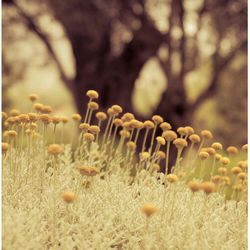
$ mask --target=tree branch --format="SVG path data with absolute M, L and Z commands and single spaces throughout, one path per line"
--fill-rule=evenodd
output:
M 69 90 L 72 90 L 73 86 L 71 79 L 69 79 L 66 75 L 60 62 L 46 34 L 44 34 L 36 24 L 32 17 L 23 10 L 21 6 L 20 6 L 14 1 L 12 1 L 13 6 L 17 9 L 21 17 L 23 18 L 26 25 L 30 30 L 36 34 L 43 43 L 45 46 L 51 57 L 54 61 L 58 69 L 60 77 L 62 80 L 66 85 Z
M 212 79 L 210 84 L 208 88 L 202 93 L 190 107 L 190 111 L 192 112 L 203 102 L 210 97 L 214 95 L 218 88 L 219 79 L 220 75 L 222 72 L 230 63 L 239 51 L 247 47 L 247 41 L 244 41 L 227 56 L 226 58 L 222 59 L 221 60 L 217 65 L 215 64 L 214 71 L 213 79 Z

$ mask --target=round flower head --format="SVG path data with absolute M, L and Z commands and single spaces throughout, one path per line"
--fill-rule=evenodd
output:
M 39 117 L 39 118 L 44 124 L 48 124 L 52 121 L 51 120 L 48 114 L 41 114 Z
M 244 173 L 242 172 L 237 175 L 237 177 L 242 180 L 248 179 L 247 178 L 247 173 Z
M 233 175 L 237 175 L 242 172 L 241 168 L 237 166 L 235 168 L 234 166 L 231 170 L 231 172 Z
M 96 114 L 96 118 L 101 121 L 103 121 L 107 119 L 107 117 L 106 113 L 102 112 L 97 112 Z
M 131 119 L 135 119 L 134 115 L 131 113 L 126 113 L 121 117 L 123 118 L 121 118 L 123 122 L 127 122 L 133 120 Z
M 20 111 L 16 109 L 12 109 L 10 112 L 10 116 L 15 117 L 19 115 L 20 115 Z
M 96 167 L 92 166 L 80 166 L 79 169 L 80 174 L 88 176 L 94 176 L 98 174 L 99 172 L 100 174 L 100 170 Z
M 39 98 L 37 94 L 30 94 L 29 96 L 29 100 L 33 102 L 35 101 Z
M 244 151 L 248 151 L 248 144 L 246 144 L 242 146 L 242 150 Z
M 211 179 L 213 183 L 218 183 L 220 181 L 221 177 L 222 176 L 216 175 L 214 177 L 213 175 Z
M 99 108 L 99 107 L 98 103 L 94 102 L 89 102 L 88 105 L 89 109 L 94 110 L 98 110 Z
M 157 138 L 156 136 L 157 143 L 161 145 L 165 145 L 166 142 L 164 138 L 160 136 L 158 136 Z
M 89 127 L 89 131 L 93 134 L 99 134 L 100 132 L 100 128 L 98 126 L 94 125 L 93 125 Z
M 15 138 L 17 136 L 17 132 L 14 130 L 8 130 L 10 131 L 6 131 L 6 136 L 10 138 Z
M 52 113 L 53 110 L 51 106 L 47 105 L 44 105 L 42 109 L 42 113 L 47 114 L 48 114 Z
M 160 128 L 161 128 L 163 132 L 171 129 L 172 127 L 169 123 L 165 122 L 164 122 L 160 124 Z
M 2 120 L 6 120 L 8 117 L 7 113 L 6 112 L 2 112 Z
M 177 138 L 177 134 L 173 131 L 171 130 L 167 130 L 169 131 L 165 131 L 162 133 L 162 137 L 165 138 L 166 141 L 172 141 L 176 139 Z
M 11 146 L 7 143 L 2 143 L 2 152 L 5 153 L 7 152 L 10 147 Z
M 79 125 L 79 129 L 85 131 L 87 131 L 90 127 L 91 126 L 87 123 L 82 123 Z
M 205 139 L 212 139 L 213 137 L 212 133 L 208 130 L 205 130 L 201 131 L 201 136 Z
M 200 142 L 200 136 L 196 134 L 193 134 L 189 136 L 189 140 L 193 143 L 195 144 Z
M 189 134 L 188 133 L 186 129 L 187 128 L 181 127 L 180 126 L 177 130 L 178 133 L 182 136 Z
M 156 211 L 157 213 L 157 209 L 158 210 L 154 204 L 150 203 L 146 203 L 146 205 L 145 203 L 141 209 L 142 212 L 148 217 L 152 216 Z
M 124 137 L 127 138 L 129 138 L 130 134 L 130 132 L 124 129 L 120 131 L 119 134 Z
M 174 140 L 173 143 L 176 147 L 178 149 L 182 149 L 180 148 L 187 147 L 188 146 L 187 141 L 184 139 L 178 138 Z
M 150 154 L 147 152 L 142 152 L 140 155 L 140 159 L 142 160 L 146 160 L 150 158 Z
M 88 90 L 86 93 L 87 96 L 92 99 L 97 99 L 99 96 L 98 92 L 94 90 Z
M 216 187 L 214 183 L 212 182 L 205 182 L 201 184 L 201 186 L 204 192 L 208 195 L 216 191 Z
M 177 175 L 173 174 L 168 174 L 166 177 L 166 178 L 169 183 L 173 183 L 177 181 L 178 181 L 178 179 Z
M 20 122 L 25 123 L 29 122 L 29 116 L 25 114 L 20 114 L 18 117 L 20 121 Z
M 55 116 L 51 118 L 51 120 L 53 124 L 57 124 L 61 122 L 61 118 L 57 116 Z
M 130 122 L 132 128 L 135 129 L 139 129 L 139 130 L 143 128 L 144 127 L 143 123 L 135 119 L 132 119 Z
M 136 144 L 134 142 L 130 141 L 131 142 L 127 142 L 126 147 L 127 145 L 128 150 L 133 151 L 136 149 Z
M 220 160 L 220 162 L 224 165 L 228 165 L 230 162 L 229 158 L 225 157 L 222 157 Z
M 119 127 L 123 125 L 123 123 L 121 119 L 117 118 L 116 119 L 115 118 L 113 122 L 116 127 Z
M 42 112 L 44 105 L 40 103 L 35 103 L 33 106 L 34 109 L 38 112 Z
M 214 143 L 210 146 L 216 150 L 222 150 L 223 148 L 222 144 L 218 142 L 216 142 Z
M 188 186 L 191 190 L 193 192 L 197 192 L 197 191 L 201 190 L 201 184 L 198 182 L 194 181 L 190 181 L 189 183 L 188 181 Z
M 229 147 L 225 150 L 229 153 L 227 154 L 234 155 L 238 153 L 238 149 L 237 148 L 233 146 L 229 146 Z
M 160 172 L 160 165 L 156 163 L 154 163 L 152 167 L 152 170 L 158 172 Z
M 154 123 L 152 121 L 148 120 L 144 122 L 144 127 L 148 129 L 153 129 L 154 127 Z
M 69 120 L 69 118 L 65 116 L 64 116 L 61 118 L 63 123 L 66 124 Z
M 64 152 L 64 148 L 61 146 L 57 144 L 52 144 L 50 145 L 49 145 L 48 149 L 48 153 L 52 155 L 56 156 L 63 153 Z
M 90 141 L 88 142 L 94 141 L 95 138 L 93 134 L 89 133 L 84 133 L 83 138 L 85 139 L 83 140 Z
M 187 135 L 191 135 L 194 134 L 194 129 L 190 126 L 186 126 L 185 128 L 187 132 Z
M 39 116 L 35 113 L 28 113 L 29 119 L 31 122 L 36 122 L 38 120 Z
M 161 151 L 158 151 L 156 154 L 157 158 L 162 159 L 164 159 L 166 156 L 165 152 Z
M 223 181 L 224 185 L 229 186 L 231 185 L 231 180 L 228 176 L 224 176 L 220 179 Z
M 211 147 L 208 147 L 206 150 L 207 153 L 209 153 L 209 155 L 215 155 L 216 153 L 215 149 Z
M 77 114 L 74 114 L 73 113 L 72 118 L 74 121 L 79 122 L 81 119 L 82 118 L 81 115 Z
M 110 117 L 117 115 L 117 114 L 112 108 L 108 108 L 107 112 Z
M 125 122 L 123 123 L 123 127 L 125 130 L 129 130 L 128 131 L 133 129 L 131 126 L 131 122 Z
M 163 118 L 162 117 L 158 115 L 154 115 L 152 118 L 152 120 L 153 120 L 155 124 L 159 124 L 163 122 Z
M 243 185 L 242 184 L 238 184 L 234 187 L 235 191 L 240 192 L 243 190 Z
M 209 156 L 210 155 L 206 152 L 203 151 L 199 153 L 199 158 L 202 160 L 206 160 Z
M 227 172 L 227 168 L 223 167 L 219 167 L 218 169 L 218 173 L 221 175 L 225 175 Z
M 76 198 L 76 196 L 74 192 L 68 191 L 64 191 L 66 192 L 63 192 L 62 196 L 63 200 L 67 203 L 72 203 Z
M 215 154 L 215 156 L 214 156 L 216 161 L 220 161 L 222 157 L 220 154 Z
M 111 108 L 115 111 L 116 114 L 119 114 L 123 112 L 123 110 L 121 106 L 117 105 L 113 105 Z
M 244 170 L 248 168 L 248 161 L 247 160 L 245 161 L 239 161 L 238 164 L 239 167 Z

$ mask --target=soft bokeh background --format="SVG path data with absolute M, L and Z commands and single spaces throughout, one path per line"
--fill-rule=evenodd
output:
M 27 97 L 31 93 L 37 93 L 40 97 L 39 101 L 53 106 L 56 114 L 71 114 L 75 112 L 84 113 L 86 101 L 85 92 L 89 89 L 97 89 L 100 93 L 99 104 L 104 111 L 112 104 L 121 104 L 126 111 L 135 112 L 140 119 L 146 119 L 154 113 L 161 115 L 175 127 L 188 125 L 192 125 L 198 130 L 205 128 L 211 129 L 217 138 L 226 145 L 241 145 L 246 143 L 247 129 L 247 0 L 241 0 L 135 0 L 70 0 L 66 1 L 56 0 L 45 1 L 35 0 L 4 0 L 3 8 L 3 109 L 7 111 L 14 107 L 24 112 L 31 110 Z

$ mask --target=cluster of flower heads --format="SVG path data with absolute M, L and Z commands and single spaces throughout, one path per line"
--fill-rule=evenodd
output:
M 69 205 L 77 200 L 78 196 L 82 195 L 82 188 L 86 190 L 93 184 L 95 176 L 106 181 L 113 174 L 124 176 L 124 181 L 129 185 L 135 184 L 147 175 L 161 181 L 160 185 L 164 186 L 163 202 L 160 207 L 147 201 L 140 209 L 148 220 L 160 209 L 163 215 L 168 194 L 176 183 L 184 183 L 192 193 L 202 192 L 206 197 L 215 192 L 228 200 L 233 199 L 238 202 L 247 200 L 247 172 L 248 164 L 245 158 L 248 147 L 246 143 L 240 150 L 233 146 L 229 146 L 224 151 L 222 143 L 212 141 L 214 135 L 208 130 L 203 130 L 198 135 L 191 126 L 179 127 L 176 131 L 172 130 L 172 126 L 159 115 L 154 115 L 151 120 L 138 121 L 132 113 L 123 113 L 123 109 L 118 105 L 111 106 L 106 113 L 99 110 L 99 104 L 95 101 L 99 96 L 95 90 L 89 90 L 86 94 L 89 99 L 85 115 L 74 114 L 70 117 L 53 115 L 53 109 L 49 106 L 37 102 L 38 96 L 33 94 L 28 97 L 32 103 L 32 112 L 24 114 L 14 108 L 8 114 L 2 111 L 2 121 L 4 129 L 2 146 L 3 160 L 5 167 L 3 171 L 5 194 L 12 196 L 23 184 L 30 185 L 43 196 L 47 187 L 51 187 L 54 199 L 59 189 L 57 182 L 63 165 L 69 162 L 73 162 L 72 182 L 75 188 L 67 188 L 61 192 L 61 197 L 64 202 Z M 73 132 L 70 145 L 64 143 L 65 125 L 70 122 L 73 129 L 79 129 L 78 138 Z M 56 239 L 56 203 L 53 202 L 52 239 Z M 174 164 L 170 165 L 171 149 L 175 149 L 177 155 Z M 167 174 L 169 168 L 172 172 Z M 48 137 L 50 131 L 50 138 L 50 143 Z

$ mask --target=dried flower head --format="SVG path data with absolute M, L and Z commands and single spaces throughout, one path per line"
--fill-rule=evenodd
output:
M 80 174 L 88 176 L 94 176 L 100 173 L 100 172 L 99 168 L 92 166 L 80 166 L 78 169 L 80 173 Z
M 119 127 L 123 125 L 123 123 L 121 119 L 117 118 L 116 119 L 115 118 L 113 122 L 115 126 Z
M 191 190 L 192 192 L 196 192 L 200 190 L 202 189 L 200 188 L 202 188 L 200 183 L 195 181 L 190 181 L 189 183 L 188 181 L 188 186 Z
M 66 124 L 69 120 L 69 118 L 65 116 L 64 115 L 61 119 L 64 124 Z
M 184 127 L 179 127 L 177 130 L 178 133 L 182 136 L 189 134 L 188 133 L 186 128 Z
M 220 154 L 215 154 L 215 156 L 214 156 L 216 161 L 220 161 L 222 157 Z
M 39 116 L 35 113 L 28 113 L 29 119 L 31 122 L 36 122 L 38 120 Z
M 140 159 L 142 160 L 146 160 L 150 158 L 150 156 L 149 152 L 142 152 L 140 155 Z
M 205 130 L 201 131 L 201 136 L 205 139 L 212 139 L 213 137 L 212 133 L 208 130 Z
M 113 109 L 116 114 L 119 114 L 123 112 L 123 110 L 121 106 L 117 105 L 113 105 L 111 108 Z
M 2 146 L 2 150 L 3 154 L 7 152 L 9 150 L 10 146 L 8 143 L 4 143 L 3 141 Z
M 244 151 L 248 151 L 248 144 L 246 144 L 242 146 L 242 150 Z
M 241 168 L 237 166 L 235 168 L 234 166 L 231 170 L 231 172 L 233 175 L 237 175 L 242 172 Z
M 166 178 L 169 183 L 173 183 L 178 181 L 178 176 L 174 174 L 170 174 L 166 175 Z
M 161 128 L 163 132 L 167 130 L 169 130 L 173 127 L 167 122 L 164 122 L 160 124 L 160 128 Z
M 38 112 L 42 112 L 42 111 L 44 107 L 44 105 L 40 103 L 35 103 L 33 106 L 34 109 Z
M 237 175 L 237 176 L 240 180 L 244 180 L 247 179 L 247 173 L 242 172 Z
M 10 131 L 6 131 L 6 136 L 10 138 L 11 139 L 15 138 L 17 136 L 17 132 L 14 130 L 8 130 Z
M 91 126 L 87 123 L 82 123 L 79 125 L 79 129 L 85 131 L 87 131 L 90 127 Z
M 157 158 L 162 159 L 164 159 L 166 156 L 165 152 L 161 151 L 158 151 L 156 154 Z
M 41 113 L 48 114 L 52 113 L 53 110 L 51 106 L 47 105 L 44 105 L 41 111 L 43 112 Z
M 130 134 L 130 132 L 124 129 L 120 131 L 119 134 L 124 137 L 127 138 L 129 138 Z
M 99 107 L 98 103 L 92 101 L 88 103 L 88 105 L 89 109 L 94 110 L 98 110 L 99 108 Z
M 63 153 L 64 152 L 64 148 L 61 146 L 57 144 L 52 144 L 48 146 L 48 153 L 52 155 L 56 156 Z
M 130 141 L 129 142 L 128 141 L 126 145 L 128 149 L 128 150 L 133 151 L 136 149 L 136 144 L 134 142 Z
M 199 157 L 201 160 L 205 160 L 209 157 L 209 153 L 203 151 L 199 153 Z
M 214 176 L 213 175 L 211 179 L 213 183 L 217 183 L 221 180 L 221 176 L 217 175 Z
M 212 155 L 211 156 L 216 154 L 216 152 L 214 148 L 210 147 L 208 147 L 207 149 L 206 147 L 206 152 L 210 154 L 208 155 Z
M 154 127 L 154 123 L 152 121 L 148 120 L 144 122 L 144 127 L 148 129 L 153 129 Z
M 165 139 L 163 137 L 159 136 L 157 138 L 156 136 L 157 143 L 161 145 L 165 145 L 166 143 Z
M 10 109 L 10 116 L 15 117 L 19 115 L 20 115 L 20 111 L 16 109 L 12 109 L 11 111 Z
M 223 175 L 227 174 L 227 168 L 223 167 L 219 167 L 218 169 L 218 173 L 221 175 Z
M 212 182 L 203 182 L 201 185 L 203 191 L 208 195 L 216 191 L 216 187 L 214 183 Z
M 165 138 L 166 141 L 172 141 L 176 139 L 177 137 L 177 135 L 174 131 L 170 130 L 166 130 L 168 131 L 164 131 L 162 134 L 162 137 Z
M 93 134 L 89 133 L 84 133 L 83 138 L 85 139 L 83 140 L 90 141 L 88 142 L 94 141 L 95 138 Z
M 154 115 L 152 118 L 152 120 L 153 120 L 155 124 L 159 124 L 163 122 L 163 118 L 162 117 L 158 115 Z
M 37 100 L 39 97 L 37 94 L 30 94 L 29 96 L 29 100 L 33 102 Z
M 39 117 L 40 120 L 45 124 L 49 124 L 51 121 L 50 116 L 47 114 L 41 114 Z
M 174 140 L 173 143 L 176 147 L 176 148 L 180 149 L 184 147 L 187 147 L 188 145 L 187 141 L 186 140 L 181 138 L 178 138 Z
M 97 112 L 96 114 L 96 118 L 101 121 L 103 121 L 107 119 L 107 117 L 106 113 L 102 112 Z
M 98 92 L 94 90 L 88 90 L 86 93 L 87 96 L 92 99 L 97 99 L 99 96 Z
M 200 136 L 196 134 L 193 134 L 189 136 L 189 140 L 193 143 L 195 144 L 199 143 L 201 139 L 200 140 Z
M 141 209 L 142 212 L 148 217 L 152 216 L 156 211 L 157 213 L 157 209 L 158 210 L 154 204 L 150 203 L 146 203 L 146 205 L 145 203 Z
M 228 165 L 230 162 L 229 158 L 225 157 L 222 157 L 220 160 L 220 162 L 224 165 Z
M 223 148 L 222 144 L 218 142 L 216 142 L 214 143 L 210 146 L 216 150 L 222 150 Z
M 95 125 L 91 125 L 89 128 L 90 133 L 95 134 L 99 134 L 100 132 L 100 128 L 99 127 Z
M 57 124 L 61 122 L 61 117 L 55 116 L 51 118 L 51 120 L 53 124 Z
M 126 113 L 121 117 L 123 118 L 121 118 L 123 122 L 127 122 L 133 120 L 131 119 L 135 119 L 134 115 L 131 113 Z
M 237 148 L 233 146 L 229 146 L 226 150 L 228 153 L 229 154 L 234 155 L 238 153 L 238 149 Z
M 185 128 L 187 132 L 187 135 L 191 135 L 194 134 L 194 129 L 190 126 L 186 126 Z
M 73 114 L 72 117 L 73 120 L 77 122 L 78 122 L 82 119 L 81 115 L 77 114 Z
M 20 122 L 25 123 L 29 122 L 29 116 L 26 114 L 20 114 L 18 117 L 20 121 Z
M 117 114 L 112 108 L 108 108 L 107 112 L 110 117 L 117 115 Z
M 67 203 L 72 203 L 76 198 L 76 196 L 74 192 L 68 191 L 64 191 L 66 192 L 63 192 L 62 196 L 63 200 Z

